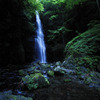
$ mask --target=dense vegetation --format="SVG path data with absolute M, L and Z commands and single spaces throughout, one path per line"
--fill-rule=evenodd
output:
M 81 100 L 100 100 L 100 1 L 98 0 L 0 0 L 0 100 L 47 100 L 77 100 L 78 97 Z M 43 30 L 45 38 L 47 58 L 47 63 L 46 64 L 38 62 L 33 62 L 36 61 L 35 42 L 37 25 L 36 24 L 36 11 L 38 11 L 42 22 Z
M 1 50 L 0 57 L 3 59 L 0 59 L 0 63 L 5 62 L 6 64 L 10 63 L 14 63 L 18 64 L 19 63 L 28 62 L 34 60 L 35 56 L 34 49 L 34 40 L 36 27 L 35 18 L 35 12 L 36 10 L 40 12 L 41 18 L 43 25 L 47 50 L 47 58 L 49 62 L 55 62 L 53 61 L 63 60 L 65 56 L 64 51 L 66 44 L 76 36 L 79 35 L 84 32 L 90 28 L 94 25 L 100 23 L 99 3 L 94 0 L 74 0 L 76 1 L 70 0 L 22 0 L 24 1 L 18 0 L 6 0 L 0 1 L 1 7 L 1 12 L 2 14 L 0 18 L 1 18 L 0 29 L 1 32 L 0 37 L 0 43 L 1 47 L 0 52 Z
M 76 0 L 76 2 L 72 0 L 51 0 L 49 3 L 49 1 L 44 4 L 44 8 L 45 8 L 43 13 L 42 14 L 43 25 L 45 34 L 46 34 L 46 38 L 47 50 L 48 53 L 47 53 L 49 61 L 54 61 L 63 60 L 64 56 L 64 51 L 63 53 L 66 43 L 72 39 L 76 36 L 82 33 L 88 29 L 88 28 L 97 23 L 99 23 L 100 18 L 99 17 L 99 10 L 97 4 L 94 0 L 90 1 L 82 0 Z

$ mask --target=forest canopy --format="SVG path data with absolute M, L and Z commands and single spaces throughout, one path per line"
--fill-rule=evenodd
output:
M 49 3 L 53 3 L 51 4 L 56 5 L 65 4 L 66 6 L 66 8 L 71 9 L 75 6 L 74 5 L 82 4 L 82 3 L 86 1 L 87 0 L 24 0 L 24 4 L 26 8 L 29 12 L 35 12 L 35 10 L 42 11 L 44 10 L 44 6 Z

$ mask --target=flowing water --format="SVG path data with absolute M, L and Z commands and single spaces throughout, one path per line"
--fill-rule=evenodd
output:
M 39 15 L 38 11 L 36 11 L 36 18 L 37 28 L 36 32 L 35 45 L 37 57 L 37 60 L 41 62 L 39 63 L 46 63 L 47 62 L 46 59 L 46 48 L 44 38 L 44 34 L 43 33 L 41 21 Z
M 96 0 L 96 2 L 100 13 L 100 9 L 99 0 Z

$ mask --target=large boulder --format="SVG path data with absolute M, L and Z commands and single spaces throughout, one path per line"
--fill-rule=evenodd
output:
M 26 85 L 29 90 L 30 90 L 43 87 L 48 86 L 50 84 L 47 78 L 46 78 L 40 73 L 36 73 L 34 74 L 26 75 L 26 76 L 22 78 L 23 83 Z
M 65 64 L 64 66 L 66 67 L 72 65 L 72 67 L 80 66 L 81 67 L 83 66 L 91 69 L 95 69 L 99 71 L 100 71 L 100 69 L 98 69 L 99 67 L 97 66 L 100 66 L 100 61 L 99 63 L 100 59 L 100 24 L 96 24 L 98 25 L 94 25 L 94 27 L 90 29 L 89 29 L 85 32 L 74 38 L 74 39 L 67 43 L 66 47 L 65 48 L 66 57 L 65 60 L 66 63 L 63 64 Z

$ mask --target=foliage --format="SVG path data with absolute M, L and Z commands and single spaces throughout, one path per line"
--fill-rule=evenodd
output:
M 99 24 L 100 22 L 100 20 L 92 20 L 86 25 L 90 28 L 91 28 L 97 24 Z
M 75 6 L 74 5 L 82 4 L 84 2 L 88 0 L 42 0 L 42 3 L 45 3 L 43 4 L 47 3 L 51 3 L 55 5 L 60 5 L 65 4 L 66 6 L 66 8 L 71 9 Z
M 92 81 L 91 77 L 87 77 L 84 82 L 86 83 L 84 84 L 88 84 L 92 82 Z
M 40 1 L 41 0 L 24 0 L 24 4 L 28 11 L 32 13 L 36 11 L 36 10 L 39 11 L 43 11 L 44 10 L 43 5 Z
M 75 5 L 81 4 L 87 0 L 65 0 L 66 6 L 67 8 L 72 9 L 74 6 Z
M 54 30 L 49 30 L 47 31 L 51 34 L 48 35 L 49 39 L 48 41 L 50 41 L 54 39 L 60 35 L 62 36 L 68 32 L 69 32 L 73 31 L 64 27 L 66 26 L 58 26 L 58 29 Z
M 48 15 L 52 15 L 53 11 L 46 11 L 46 13 L 45 11 L 43 15 L 45 16 Z
M 31 19 L 34 12 L 35 15 L 36 10 L 39 11 L 39 12 L 44 10 L 43 4 L 39 1 L 41 0 L 25 0 L 23 1 L 24 7 L 24 13 L 27 17 L 27 18 Z
M 53 20 L 56 18 L 57 18 L 58 15 L 53 15 L 48 19 Z
M 64 79 L 64 82 L 71 82 L 73 80 L 69 79 Z
M 70 62 L 72 59 L 72 62 L 76 63 L 78 67 L 79 66 L 84 66 L 89 68 L 92 69 L 96 68 L 98 66 L 100 58 L 99 54 L 100 50 L 100 45 L 99 47 L 100 39 L 100 33 L 99 35 L 100 31 L 100 24 L 98 24 L 96 25 L 92 28 L 83 33 L 76 37 L 72 40 L 69 42 L 68 43 L 66 46 L 66 49 L 65 50 L 67 58 L 70 56 Z

